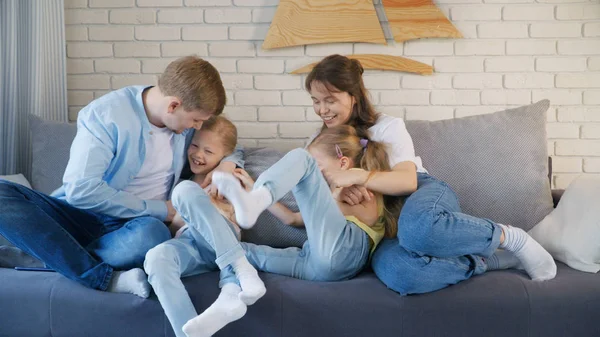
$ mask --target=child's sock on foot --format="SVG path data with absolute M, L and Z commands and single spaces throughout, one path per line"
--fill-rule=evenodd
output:
M 240 299 L 247 305 L 252 305 L 266 293 L 266 289 L 256 270 L 248 261 L 246 257 L 242 257 L 232 263 L 231 265 L 240 283 L 241 291 L 239 295 Z
M 229 283 L 224 285 L 216 301 L 201 314 L 187 322 L 182 328 L 185 334 L 189 337 L 206 337 L 211 336 L 228 324 L 243 317 L 247 311 L 247 307 L 238 297 L 241 290 L 237 284 Z
M 513 253 L 502 249 L 498 249 L 493 255 L 488 258 L 484 258 L 487 265 L 487 270 L 515 269 L 523 269 L 520 260 Z
M 241 227 L 245 229 L 251 228 L 256 222 L 258 216 L 272 204 L 273 198 L 270 192 L 266 187 L 262 186 L 254 190 L 247 192 L 241 185 L 238 179 L 230 174 L 222 172 L 215 172 L 212 177 L 213 181 L 220 193 L 228 199 L 234 207 L 235 211 L 236 220 Z
M 551 279 L 555 277 L 557 268 L 553 258 L 541 245 L 532 238 L 522 229 L 515 227 L 499 224 L 504 232 L 505 240 L 499 247 L 513 253 L 521 262 L 524 269 L 528 273 L 532 280 L 542 281 Z
M 143 270 L 139 268 L 135 268 L 127 271 L 114 271 L 109 285 L 106 291 L 120 293 L 129 293 L 134 294 L 143 298 L 149 298 L 151 287 L 147 280 L 147 276 Z

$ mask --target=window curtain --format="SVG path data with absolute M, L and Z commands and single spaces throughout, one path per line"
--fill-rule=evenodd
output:
M 28 115 L 33 114 L 45 119 L 59 121 L 68 121 L 67 93 L 66 88 L 66 67 L 64 9 L 64 0 L 0 0 L 0 175 L 23 173 L 30 180 L 31 161 L 30 136 L 28 126 Z

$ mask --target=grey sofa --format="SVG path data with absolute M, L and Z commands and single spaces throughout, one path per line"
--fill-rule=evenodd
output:
M 600 336 L 600 275 L 578 272 L 558 262 L 558 273 L 554 280 L 541 283 L 533 282 L 521 271 L 494 271 L 432 293 L 403 297 L 389 289 L 368 269 L 352 280 L 332 283 L 310 282 L 277 275 L 260 273 L 267 287 L 267 294 L 247 311 L 246 316 L 223 329 L 216 336 L 284 337 L 327 336 L 388 336 L 399 337 L 512 336 Z M 433 122 L 417 121 L 407 122 L 417 150 L 431 173 L 444 179 L 456 190 L 467 212 L 530 229 L 552 210 L 552 196 L 548 180 L 548 167 L 545 134 L 545 113 L 549 102 L 544 101 L 519 109 L 457 120 Z M 47 336 L 62 337 L 85 336 L 173 336 L 173 332 L 156 298 L 142 299 L 132 295 L 108 293 L 87 289 L 55 273 L 17 271 L 0 267 L 0 336 Z M 32 123 L 34 151 L 33 187 L 45 192 L 54 189 L 65 167 L 69 144 L 75 132 L 74 126 L 45 122 L 33 119 Z M 218 296 L 218 272 L 183 279 L 198 310 L 203 311 Z M 249 158 L 255 158 L 264 150 L 248 149 Z M 264 227 L 252 236 L 272 229 Z

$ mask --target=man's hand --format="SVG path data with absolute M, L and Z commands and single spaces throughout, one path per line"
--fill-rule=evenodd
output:
M 222 161 L 215 169 L 207 174 L 204 180 L 200 185 L 203 189 L 209 187 L 207 194 L 220 200 L 224 197 L 220 195 L 216 187 L 212 183 L 212 178 L 213 172 L 218 171 L 226 172 L 232 174 L 236 168 L 236 164 L 232 162 Z
M 349 205 L 354 206 L 360 204 L 364 201 L 370 201 L 374 196 L 374 194 L 368 190 L 363 186 L 357 185 L 353 185 L 348 187 L 342 188 L 339 194 L 339 200 Z
M 164 221 L 168 223 L 172 222 L 177 212 L 174 208 L 171 200 L 166 201 L 168 212 L 166 219 Z

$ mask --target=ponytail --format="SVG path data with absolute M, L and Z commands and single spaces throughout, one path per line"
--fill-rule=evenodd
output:
M 308 147 L 318 146 L 323 153 L 333 157 L 338 157 L 337 148 L 345 156 L 351 159 L 360 168 L 373 173 L 378 172 L 390 171 L 389 160 L 386 149 L 386 144 L 370 140 L 368 131 L 354 128 L 348 125 L 341 125 L 335 127 L 324 129 L 312 142 Z M 392 238 L 396 236 L 397 232 L 397 223 L 402 205 L 400 197 L 384 195 L 384 213 L 385 237 Z

